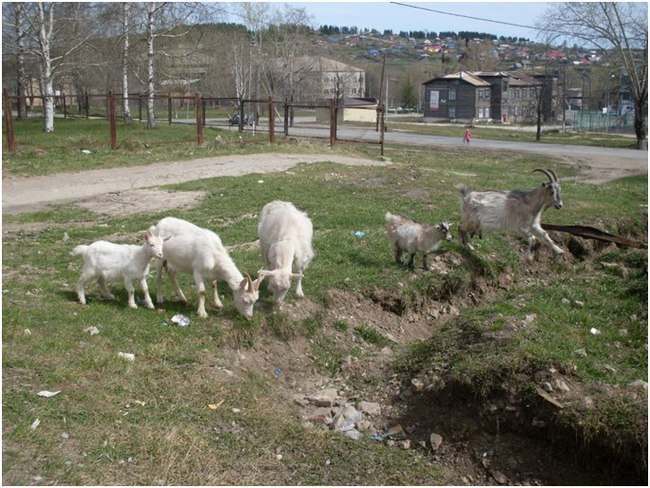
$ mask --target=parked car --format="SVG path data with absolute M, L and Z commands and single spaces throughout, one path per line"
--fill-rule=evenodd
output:
M 239 125 L 240 121 L 240 114 L 238 113 L 233 115 L 228 119 L 228 122 L 231 127 L 232 126 Z M 249 114 L 245 114 L 244 117 L 244 124 L 247 125 L 252 125 L 254 120 L 254 116 L 249 116 Z

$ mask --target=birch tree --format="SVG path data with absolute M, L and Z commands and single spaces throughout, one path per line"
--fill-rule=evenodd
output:
M 25 96 L 27 92 L 27 87 L 28 81 L 26 71 L 26 58 L 27 54 L 25 45 L 26 31 L 25 7 L 23 3 L 5 3 L 3 6 L 3 22 L 6 28 L 3 31 L 3 46 L 6 53 L 10 53 L 15 56 L 16 84 L 16 93 L 18 97 L 18 118 L 23 119 L 27 117 L 27 105 Z
M 199 2 L 186 3 L 166 2 L 144 2 L 144 35 L 146 46 L 146 75 L 147 97 L 147 127 L 151 129 L 156 127 L 155 112 L 156 65 L 157 57 L 163 57 L 167 54 L 158 46 L 163 38 L 167 39 L 169 44 L 169 39 L 176 39 L 186 36 L 191 30 L 185 24 L 197 15 L 210 16 L 213 10 L 218 12 L 218 8 L 212 8 L 207 4 L 203 4 Z M 188 46 L 188 51 L 192 51 L 196 47 Z
M 27 53 L 37 59 L 39 70 L 40 89 L 43 100 L 43 130 L 48 133 L 54 131 L 54 82 L 57 76 L 61 76 L 65 71 L 67 67 L 66 63 L 72 54 L 84 46 L 93 34 L 93 23 L 89 14 L 92 4 L 76 3 L 65 3 L 39 2 L 37 3 L 24 3 L 25 22 L 20 27 L 24 36 Z
M 637 149 L 647 149 L 648 75 L 648 11 L 646 2 L 635 3 L 631 2 L 565 2 L 550 4 L 542 19 L 538 24 L 539 28 L 548 32 L 549 41 L 563 38 L 577 41 L 581 44 L 592 46 L 600 50 L 611 67 L 619 67 L 629 79 L 631 92 L 635 107 L 634 124 L 637 141 Z
M 122 83 L 123 105 L 123 117 L 125 122 L 131 120 L 131 114 L 128 96 L 129 90 L 128 68 L 129 64 L 129 45 L 130 23 L 130 9 L 128 1 L 121 4 L 122 10 L 122 54 L 121 60 L 122 68 Z

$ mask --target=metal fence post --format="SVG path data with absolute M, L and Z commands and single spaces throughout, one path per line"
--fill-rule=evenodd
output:
M 289 113 L 290 109 L 289 105 L 286 101 L 284 104 L 284 132 L 285 136 L 289 136 Z
M 384 156 L 384 145 L 385 123 L 385 108 L 383 104 L 378 108 L 378 118 L 380 126 L 380 152 L 381 156 Z
M 168 94 L 168 122 L 170 126 L 172 123 L 172 99 L 171 94 L 172 93 Z
M 16 148 L 15 140 L 15 136 L 13 128 L 12 112 L 11 107 L 11 103 L 6 87 L 3 90 L 3 105 L 4 111 L 5 123 L 7 134 L 7 139 L 8 147 L 11 152 L 14 152 Z
M 116 119 L 115 100 L 113 93 L 109 91 L 108 94 L 108 111 L 109 125 L 110 135 L 111 149 L 113 150 L 117 149 Z
M 243 131 L 245 119 L 244 110 L 244 102 L 241 98 L 238 103 L 238 109 L 239 117 L 238 130 L 240 133 Z
M 269 109 L 269 141 L 270 143 L 274 143 L 275 138 L 274 129 L 275 113 L 274 115 L 274 105 L 273 101 L 271 97 L 269 97 L 268 107 Z
M 85 118 L 88 119 L 89 119 L 89 110 L 90 112 L 89 103 L 89 98 L 88 93 L 89 92 L 85 91 L 84 102 L 84 106 Z
M 330 98 L 329 114 L 330 134 L 330 147 L 334 146 L 336 139 L 336 115 L 335 100 Z
M 201 110 L 202 106 L 200 98 L 198 91 L 195 95 L 194 100 L 196 116 L 197 143 L 197 145 L 203 145 L 203 130 L 202 117 Z

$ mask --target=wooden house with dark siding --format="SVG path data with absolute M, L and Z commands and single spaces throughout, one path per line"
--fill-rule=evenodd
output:
M 547 79 L 541 79 L 519 72 L 502 71 L 494 72 L 483 71 L 477 72 L 461 72 L 434 78 L 425 83 L 424 116 L 425 120 L 446 120 L 464 122 L 494 121 L 504 123 L 518 123 L 535 121 L 537 114 L 537 107 L 541 96 L 542 113 L 545 120 L 553 115 L 553 97 L 555 92 Z
M 436 120 L 440 119 L 463 122 L 470 122 L 476 119 L 481 120 L 487 120 L 491 118 L 490 110 L 491 88 L 489 83 L 469 72 L 460 72 L 434 78 L 424 83 L 424 120 Z

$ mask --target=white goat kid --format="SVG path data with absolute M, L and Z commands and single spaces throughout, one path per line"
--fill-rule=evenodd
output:
M 263 277 L 253 281 L 248 274 L 244 275 L 239 271 L 216 233 L 207 229 L 201 228 L 184 220 L 172 217 L 165 217 L 150 229 L 154 234 L 169 237 L 163 248 L 163 259 L 157 262 L 157 303 L 163 303 L 162 284 L 162 268 L 165 266 L 177 297 L 186 304 L 187 300 L 180 287 L 177 278 L 177 272 L 189 273 L 193 275 L 199 298 L 197 314 L 206 319 L 204 279 L 212 282 L 214 307 L 221 309 L 223 305 L 218 295 L 217 280 L 225 280 L 233 292 L 234 305 L 240 313 L 250 320 L 253 314 L 254 305 L 259 296 L 259 286 Z
M 546 208 L 553 206 L 557 209 L 562 208 L 561 189 L 555 173 L 551 170 L 537 169 L 532 172 L 538 171 L 546 175 L 549 181 L 530 191 L 513 190 L 509 191 L 470 191 L 464 184 L 457 187 L 462 195 L 461 204 L 461 222 L 459 230 L 461 243 L 473 251 L 473 247 L 469 243 L 469 237 L 476 235 L 482 236 L 483 231 L 492 231 L 519 234 L 528 241 L 528 261 L 533 259 L 532 251 L 535 238 L 533 233 L 541 237 L 544 242 L 558 255 L 565 252 L 553 242 L 547 233 L 541 226 L 541 214 Z
M 405 217 L 387 212 L 385 218 L 388 228 L 388 235 L 397 263 L 404 264 L 403 257 L 404 250 L 409 254 L 410 258 L 407 264 L 408 267 L 414 268 L 414 257 L 417 252 L 423 253 L 423 268 L 428 269 L 427 255 L 438 250 L 443 242 L 451 240 L 452 238 L 450 231 L 451 224 L 446 221 L 436 225 L 426 225 L 420 224 Z
M 315 255 L 312 247 L 313 227 L 312 222 L 306 214 L 298 210 L 292 203 L 280 201 L 273 201 L 264 206 L 261 213 L 258 227 L 258 231 L 263 262 L 266 270 L 260 270 L 259 276 L 269 276 L 269 287 L 272 291 L 276 303 L 282 302 L 291 285 L 291 279 L 296 279 L 296 295 L 300 298 L 304 297 L 301 281 L 304 276 L 304 272 Z
M 123 280 L 128 294 L 128 305 L 132 308 L 137 308 L 134 298 L 134 291 L 133 280 L 139 280 L 143 292 L 146 307 L 150 309 L 155 308 L 148 292 L 147 279 L 151 258 L 162 258 L 163 244 L 163 238 L 146 231 L 143 245 L 116 244 L 106 241 L 97 241 L 89 245 L 79 245 L 72 250 L 71 255 L 75 256 L 82 255 L 84 262 L 82 272 L 77 284 L 77 294 L 80 303 L 86 305 L 84 286 L 90 281 L 96 279 L 101 293 L 103 297 L 111 300 L 115 297 L 106 289 L 106 283 Z

